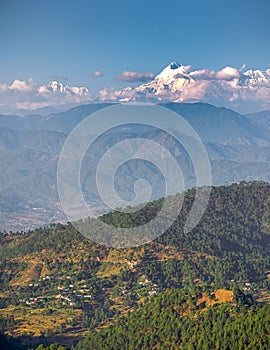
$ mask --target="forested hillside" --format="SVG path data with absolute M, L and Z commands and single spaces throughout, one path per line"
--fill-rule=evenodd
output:
M 269 265 L 270 231 L 270 185 L 261 182 L 243 183 L 212 188 L 210 200 L 206 211 L 198 226 L 188 233 L 184 233 L 183 228 L 195 195 L 195 190 L 186 191 L 182 210 L 177 220 L 167 232 L 152 242 L 132 249 L 110 248 L 93 243 L 76 231 L 72 225 L 53 224 L 47 227 L 23 233 L 2 233 L 0 253 L 1 275 L 0 305 L 1 329 L 7 335 L 18 339 L 29 348 L 41 343 L 46 344 L 59 343 L 69 348 L 90 334 L 77 349 L 96 348 L 87 344 L 98 344 L 97 349 L 109 349 L 108 344 L 115 344 L 111 349 L 122 349 L 120 335 L 125 329 L 125 337 L 147 349 L 147 344 L 154 349 L 177 348 L 203 349 L 210 344 L 210 348 L 223 349 L 226 337 L 231 338 L 231 349 L 253 349 L 257 340 L 258 349 L 267 349 L 267 316 L 270 291 Z M 140 212 L 131 214 L 115 212 L 102 216 L 103 220 L 113 225 L 125 227 L 146 222 L 156 213 L 162 204 L 160 200 L 148 204 Z M 196 329 L 197 337 L 190 338 L 192 329 Z M 227 333 L 220 333 L 220 321 Z M 254 320 L 258 320 L 258 333 L 254 326 Z M 205 329 L 212 335 L 204 339 Z M 136 331 L 140 340 L 131 334 Z M 164 319 L 168 328 L 164 332 Z M 255 331 L 259 338 L 254 338 Z
M 216 304 L 205 309 L 205 301 L 200 302 L 201 295 L 186 296 L 180 290 L 168 290 L 144 306 L 138 311 L 116 322 L 112 325 L 98 332 L 90 333 L 88 337 L 77 346 L 75 350 L 86 350 L 90 349 L 107 350 L 164 349 L 203 350 L 216 349 L 220 350 L 261 349 L 269 349 L 270 345 L 270 305 L 248 307 L 244 305 L 245 301 L 240 301 L 233 305 L 228 303 Z

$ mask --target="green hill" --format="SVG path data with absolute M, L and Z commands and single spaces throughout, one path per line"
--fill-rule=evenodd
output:
M 202 305 L 195 302 L 199 296 L 185 296 L 181 290 L 168 290 L 144 306 L 139 311 L 119 320 L 109 327 L 93 333 L 89 333 L 88 337 L 77 345 L 76 350 L 94 349 L 99 350 L 121 350 L 174 349 L 203 350 L 216 349 L 220 350 L 261 349 L 269 349 L 270 345 L 269 333 L 270 329 L 270 305 L 249 307 L 222 303 L 197 311 Z
M 118 341 L 115 335 L 120 324 L 126 327 L 127 337 L 131 337 L 136 322 L 136 316 L 151 309 L 154 303 L 158 303 L 171 294 L 173 298 L 189 298 L 186 302 L 188 314 L 181 315 L 186 328 L 185 339 L 187 339 L 189 330 L 197 326 L 191 322 L 202 316 L 202 323 L 209 322 L 203 316 L 213 312 L 213 317 L 220 318 L 222 313 L 232 308 L 232 324 L 228 325 L 228 335 L 233 332 L 232 327 L 237 324 L 246 330 L 246 314 L 263 318 L 268 306 L 260 306 L 269 303 L 270 287 L 269 270 L 270 226 L 270 185 L 261 182 L 243 183 L 213 188 L 207 209 L 198 226 L 188 233 L 184 233 L 183 228 L 195 195 L 195 190 L 186 191 L 182 210 L 177 220 L 167 232 L 152 242 L 132 249 L 110 248 L 93 243 L 76 231 L 72 225 L 53 224 L 47 227 L 23 233 L 2 233 L 0 249 L 0 304 L 1 326 L 5 334 L 16 338 L 29 347 L 34 347 L 41 343 L 47 344 L 58 343 L 70 347 L 91 334 L 87 341 L 95 342 L 105 349 L 107 345 L 103 341 L 103 334 L 117 347 Z M 146 222 L 156 213 L 162 204 L 162 199 L 148 204 L 140 212 L 131 214 L 115 212 L 103 216 L 102 220 L 114 225 L 125 227 Z M 152 320 L 146 320 L 146 326 L 142 324 L 142 345 L 149 341 L 148 336 L 155 339 L 157 333 L 162 335 L 160 315 L 155 315 L 157 332 L 151 335 L 148 331 L 147 324 L 151 325 Z M 171 334 L 171 349 L 179 340 L 183 347 L 187 346 L 174 328 L 179 324 L 172 317 L 172 322 L 168 322 Z M 248 304 L 243 309 L 231 300 L 231 289 L 240 288 L 239 296 Z M 212 330 L 210 344 L 218 342 L 214 323 L 208 328 Z M 194 339 L 194 347 L 199 349 L 199 338 Z M 263 342 L 258 349 L 267 349 Z M 236 336 L 232 348 L 239 340 Z M 261 328 L 260 332 L 264 333 L 266 328 Z M 129 335 L 129 321 L 131 326 Z

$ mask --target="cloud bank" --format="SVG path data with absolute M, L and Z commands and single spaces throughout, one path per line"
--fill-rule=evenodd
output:
M 245 70 L 245 64 L 239 69 L 227 66 L 219 70 L 195 69 L 190 66 L 183 66 L 176 64 L 171 64 L 155 77 L 150 73 L 140 73 L 128 71 L 124 71 L 115 78 L 120 81 L 138 83 L 137 87 L 128 86 L 119 90 L 112 88 L 105 88 L 94 94 L 87 87 L 70 86 L 54 80 L 45 85 L 39 85 L 33 79 L 23 80 L 16 79 L 10 84 L 0 84 L 0 113 L 14 113 L 19 109 L 32 110 L 49 106 L 72 105 L 89 102 L 119 102 L 142 101 L 155 103 L 176 102 L 196 102 L 200 101 L 235 109 L 242 113 L 246 113 L 270 108 L 270 69 L 264 70 Z M 91 74 L 97 78 L 103 75 L 100 70 Z

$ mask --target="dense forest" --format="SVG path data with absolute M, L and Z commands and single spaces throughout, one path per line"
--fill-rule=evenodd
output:
M 56 224 L 26 232 L 2 232 L 0 251 L 0 326 L 6 342 L 13 338 L 26 348 L 36 348 L 40 343 L 39 349 L 57 349 L 57 343 L 70 348 L 76 344 L 79 349 L 226 349 L 225 344 L 231 349 L 269 349 L 268 326 L 269 321 L 270 269 L 269 259 L 270 237 L 270 186 L 264 182 L 241 183 L 228 186 L 213 187 L 207 209 L 199 224 L 190 233 L 185 233 L 183 228 L 195 195 L 195 189 L 188 190 L 185 194 L 182 210 L 176 221 L 165 234 L 144 245 L 129 249 L 104 247 L 82 236 L 71 224 Z M 158 211 L 163 203 L 162 199 L 148 204 L 142 209 L 132 214 L 116 211 L 102 216 L 103 221 L 119 227 L 127 227 L 148 222 Z M 233 290 L 233 297 L 219 297 L 228 293 Z
M 151 349 L 172 349 L 204 350 L 215 349 L 224 350 L 229 349 L 233 350 L 252 349 L 269 349 L 270 345 L 270 305 L 247 307 L 242 299 L 234 306 L 227 303 L 217 304 L 201 311 L 196 311 L 202 304 L 196 305 L 197 296 L 185 296 L 182 291 L 176 290 L 166 291 L 134 313 L 110 326 L 97 332 L 89 333 L 88 337 L 77 346 L 75 350 L 85 350 L 92 349 L 103 350 L 140 349 L 144 350 Z

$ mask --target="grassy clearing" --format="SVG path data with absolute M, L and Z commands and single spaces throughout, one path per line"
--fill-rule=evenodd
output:
M 5 317 L 13 316 L 15 321 L 16 321 L 16 325 L 10 329 L 9 334 L 15 337 L 24 335 L 25 336 L 30 335 L 34 337 L 38 337 L 42 335 L 51 333 L 55 333 L 61 330 L 61 326 L 65 326 L 66 329 L 65 332 L 68 332 L 71 327 L 67 324 L 75 318 L 79 318 L 81 314 L 81 310 L 76 310 L 55 309 L 51 309 L 51 311 L 48 315 L 48 309 L 29 309 L 21 307 L 9 307 L 5 309 L 0 309 L 0 314 Z

